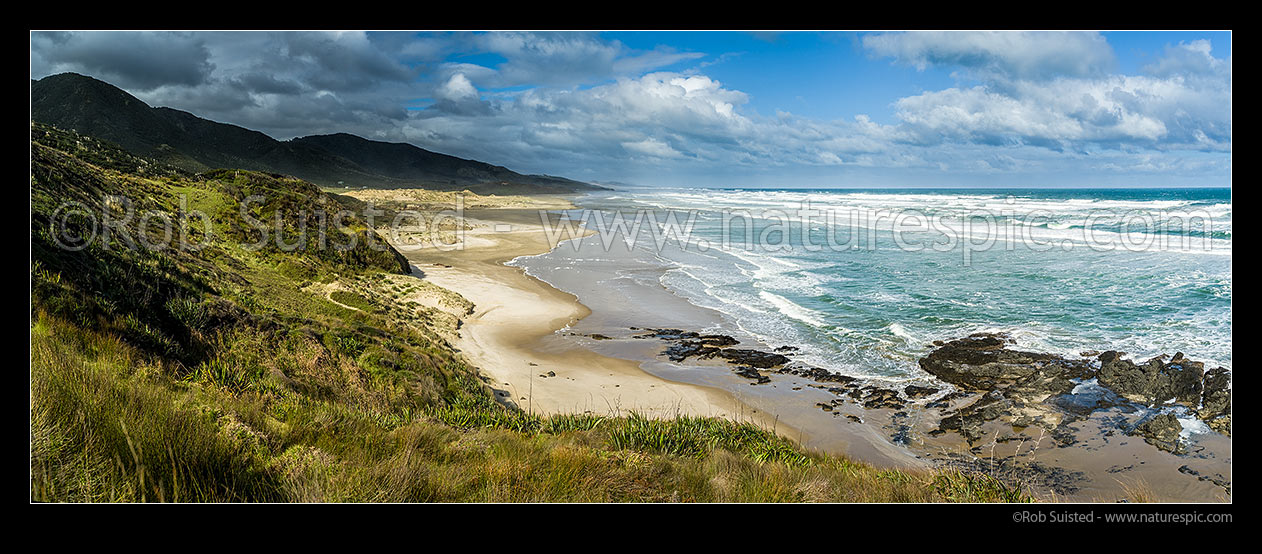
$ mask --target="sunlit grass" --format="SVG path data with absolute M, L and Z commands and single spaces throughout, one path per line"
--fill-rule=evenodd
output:
M 31 499 L 52 502 L 558 502 L 842 502 L 1019 501 L 1026 497 L 994 480 L 966 474 L 881 470 L 840 457 L 808 452 L 790 440 L 747 423 L 687 416 L 666 419 L 588 414 L 537 415 L 502 406 L 443 336 L 445 320 L 416 311 L 392 310 L 363 295 L 429 289 L 429 283 L 400 285 L 386 277 L 396 260 L 388 253 L 362 251 L 336 254 L 241 249 L 233 243 L 243 232 L 221 217 L 248 193 L 269 192 L 277 196 L 264 211 L 306 210 L 335 201 L 302 181 L 244 171 L 214 171 L 198 176 L 175 172 L 156 180 L 119 174 L 137 162 L 110 148 L 91 152 L 91 164 L 49 147 L 33 144 L 32 174 L 31 441 Z M 215 227 L 205 248 L 194 252 L 54 249 L 43 224 L 59 198 L 99 199 L 101 192 L 142 186 L 149 208 L 176 211 L 180 197 L 211 216 Z M 308 284 L 355 283 L 355 292 L 333 293 L 336 304 Z M 442 303 L 469 314 L 473 304 L 444 290 Z M 84 143 L 41 127 L 53 145 Z

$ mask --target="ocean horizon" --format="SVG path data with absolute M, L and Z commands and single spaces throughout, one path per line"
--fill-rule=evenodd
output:
M 589 194 L 578 200 L 570 219 L 582 219 L 585 211 L 620 213 L 630 222 L 637 211 L 675 212 L 677 222 L 694 216 L 688 237 L 672 237 L 662 248 L 643 228 L 630 249 L 624 245 L 629 224 L 621 229 L 588 213 L 588 226 L 599 234 L 558 245 L 551 253 L 519 258 L 510 263 L 583 299 L 582 291 L 568 290 L 562 272 L 591 272 L 604 263 L 614 268 L 604 280 L 586 282 L 586 289 L 658 285 L 685 302 L 723 314 L 721 328 L 750 335 L 769 346 L 800 345 L 805 360 L 834 372 L 904 380 L 923 376 L 915 362 L 934 342 L 985 331 L 1008 331 L 1028 346 L 1070 355 L 1089 350 L 1121 349 L 1141 359 L 1176 350 L 1231 366 L 1231 189 L 1162 189 L 658 189 L 649 194 L 619 191 Z M 963 243 L 945 250 L 899 248 L 890 227 L 866 225 L 852 248 L 811 252 L 804 247 L 801 220 L 790 221 L 788 239 L 769 248 L 745 242 L 741 224 L 729 225 L 728 248 L 723 246 L 722 212 L 736 210 L 778 210 L 791 213 L 806 202 L 821 210 L 850 215 L 889 209 L 942 217 L 986 212 L 1019 224 L 1021 215 L 1044 213 L 1029 238 L 1054 244 L 1046 249 L 998 241 L 962 260 Z M 1094 236 L 1115 239 L 1124 231 L 1123 217 L 1162 216 L 1128 239 L 1140 248 L 1093 249 L 1080 236 L 1089 217 L 1095 217 Z M 1185 229 L 1169 229 L 1169 219 L 1198 212 L 1209 219 Z M 1189 238 L 1192 248 L 1162 248 L 1154 236 Z M 828 218 L 820 214 L 811 222 L 810 235 L 822 244 Z M 774 217 L 753 217 L 755 236 L 779 223 Z M 619 237 L 604 246 L 599 222 Z M 847 230 L 864 222 L 843 221 L 832 225 Z

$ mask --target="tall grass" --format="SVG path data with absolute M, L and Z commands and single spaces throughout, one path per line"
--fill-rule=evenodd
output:
M 52 247 L 46 234 L 48 213 L 60 198 L 100 198 L 99 192 L 142 187 L 146 201 L 171 210 L 175 191 L 187 193 L 214 218 L 252 191 L 278 192 L 266 213 L 308 210 L 330 200 L 306 183 L 249 172 L 216 172 L 141 180 L 33 143 L 33 171 L 30 446 L 31 500 L 55 502 L 272 502 L 493 501 L 497 502 L 752 501 L 1017 501 L 1025 497 L 995 481 L 964 474 L 881 470 L 840 457 L 807 452 L 791 441 L 748 424 L 710 418 L 531 414 L 499 405 L 477 375 L 425 320 L 401 322 L 384 307 L 349 293 L 336 297 L 354 311 L 306 289 L 297 279 L 346 280 L 375 284 L 399 261 L 392 256 L 363 250 L 341 255 L 243 251 L 215 243 L 193 253 L 66 252 Z M 237 239 L 243 231 L 216 220 L 215 236 Z M 104 150 L 92 160 L 115 160 L 121 154 Z M 62 135 L 40 128 L 52 141 Z M 66 136 L 53 143 L 80 144 Z
M 789 441 L 752 426 L 716 419 L 686 417 L 658 420 L 638 416 L 608 417 L 588 414 L 535 416 L 475 401 L 418 411 L 368 409 L 296 394 L 235 390 L 210 383 L 169 380 L 143 353 L 117 339 L 41 315 L 32 327 L 32 499 L 44 501 L 115 501 L 506 502 L 671 502 L 843 502 L 1018 501 L 1026 498 L 998 482 L 964 474 L 881 470 L 840 457 L 805 453 Z
M 275 479 L 263 469 L 261 461 L 243 442 L 231 440 L 210 411 L 180 405 L 170 390 L 146 382 L 142 377 L 128 378 L 122 374 L 146 364 L 118 339 L 94 333 L 80 333 L 65 325 L 46 325 L 46 319 L 32 329 L 31 438 L 32 499 L 43 501 L 213 501 L 280 500 Z

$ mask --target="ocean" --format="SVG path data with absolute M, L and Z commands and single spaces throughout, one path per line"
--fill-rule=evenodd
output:
M 916 362 L 933 348 L 932 343 L 983 331 L 1010 333 L 1022 348 L 1075 356 L 1085 351 L 1120 350 L 1137 360 L 1178 351 L 1213 366 L 1231 366 L 1231 198 L 1230 189 L 880 189 L 641 189 L 595 193 L 579 199 L 566 215 L 597 234 L 564 242 L 547 254 L 519 258 L 509 263 L 577 297 L 594 312 L 568 332 L 626 335 L 629 327 L 676 327 L 729 334 L 774 348 L 785 344 L 799 348 L 794 359 L 849 376 L 902 382 L 927 378 Z

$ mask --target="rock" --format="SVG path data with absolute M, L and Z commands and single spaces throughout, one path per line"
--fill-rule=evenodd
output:
M 958 399 L 967 397 L 971 394 L 961 391 L 955 391 L 947 394 L 933 402 L 925 405 L 926 408 L 949 408 L 952 401 Z
M 866 387 L 868 394 L 863 397 L 862 401 L 865 408 L 872 409 L 891 409 L 900 410 L 904 408 L 904 404 L 899 397 L 897 392 L 893 390 L 870 387 Z
M 694 332 L 688 332 L 677 329 L 647 329 L 648 333 L 639 334 L 634 336 L 636 338 L 657 338 L 663 340 L 677 340 L 698 338 L 700 335 Z
M 1085 417 L 1098 410 L 1118 405 L 1124 401 L 1109 390 L 1101 387 L 1077 394 L 1066 394 L 1057 396 L 1051 399 L 1051 403 L 1062 410 L 1079 417 Z
M 980 333 L 947 343 L 919 361 L 920 366 L 927 372 L 942 380 L 967 390 L 985 391 L 1019 385 L 1028 388 L 1037 388 L 1067 392 L 1074 387 L 1070 379 L 1087 377 L 1094 371 L 1088 361 L 1070 360 L 1051 354 L 1027 352 L 1006 348 L 1012 341 L 1004 335 Z
M 1197 477 L 1198 480 L 1212 483 L 1223 488 L 1230 494 L 1231 492 L 1231 483 L 1225 479 L 1222 475 L 1205 475 L 1187 465 L 1183 465 L 1177 469 L 1181 473 Z
M 1058 447 L 1069 447 L 1079 442 L 1076 433 L 1077 429 L 1068 425 L 1058 426 L 1052 430 L 1051 435 Z
M 787 346 L 782 346 L 774 349 L 774 352 L 781 353 L 786 353 L 795 352 L 799 351 L 799 347 L 786 345 Z
M 1180 453 L 1182 448 L 1179 436 L 1182 430 L 1182 426 L 1174 415 L 1166 413 L 1154 416 L 1144 421 L 1131 430 L 1128 434 L 1135 436 L 1141 436 L 1145 441 L 1162 450 L 1174 453 Z
M 1202 396 L 1200 405 L 1196 411 L 1199 418 L 1207 422 L 1210 427 L 1216 431 L 1230 436 L 1231 395 L 1230 386 L 1231 381 L 1230 372 L 1224 368 L 1218 367 L 1206 372 L 1202 384 Z
M 1231 415 L 1227 414 L 1207 421 L 1207 425 L 1213 430 L 1228 437 L 1231 437 Z
M 1128 400 L 1147 405 L 1155 405 L 1173 399 L 1182 404 L 1195 408 L 1200 402 L 1202 393 L 1203 363 L 1190 360 L 1178 353 L 1168 361 L 1164 361 L 1162 356 L 1154 357 L 1141 365 L 1122 358 L 1118 352 L 1108 351 L 1099 355 L 1100 367 L 1097 381 Z
M 594 333 L 588 336 L 591 338 L 597 340 L 611 340 L 611 337 L 609 337 L 605 335 L 597 333 Z
M 770 382 L 770 378 L 759 373 L 755 368 L 748 366 L 740 366 L 733 369 L 736 374 L 757 381 L 750 384 L 764 384 Z
M 940 421 L 939 428 L 943 430 L 956 430 L 971 444 L 981 438 L 982 434 L 981 427 L 985 422 L 996 419 L 1005 414 L 1011 406 L 1011 402 L 998 389 L 987 393 L 973 403 L 944 418 Z
M 848 385 L 858 380 L 856 378 L 834 373 L 822 368 L 812 366 L 798 362 L 794 362 L 781 367 L 780 372 L 795 375 L 811 379 L 820 382 L 834 382 Z
M 695 340 L 710 346 L 728 346 L 737 344 L 739 341 L 730 336 L 713 334 L 702 335 L 698 333 L 689 331 L 685 331 L 678 329 L 640 329 L 635 327 L 631 327 L 632 330 L 645 330 L 649 332 L 634 335 L 634 338 L 655 338 L 669 341 L 686 340 Z
M 930 387 L 925 387 L 914 385 L 907 385 L 903 391 L 907 398 L 914 400 L 924 398 L 936 394 L 941 389 Z
M 700 357 L 705 358 L 713 356 L 719 349 L 715 347 L 708 346 L 698 341 L 688 340 L 684 340 L 669 346 L 661 353 L 673 362 L 681 362 L 691 357 Z
M 700 342 L 708 346 L 716 346 L 714 347 L 729 346 L 738 344 L 738 341 L 732 337 L 724 335 L 712 335 L 701 335 L 697 338 Z
M 1108 351 L 1097 353 L 1098 367 L 1089 359 L 1069 359 L 1058 355 L 1020 351 L 1011 347 L 1012 340 L 1003 334 L 983 333 L 947 342 L 920 360 L 921 367 L 929 373 L 966 391 L 986 392 L 983 398 L 942 419 L 940 429 L 957 430 L 971 442 L 979 437 L 981 423 L 1001 418 L 1015 427 L 1039 425 L 1061 435 L 1068 434 L 1065 423 L 1105 408 L 1135 409 L 1132 402 L 1148 406 L 1161 405 L 1173 401 L 1189 407 L 1214 430 L 1226 434 L 1230 432 L 1230 372 L 1222 367 L 1204 373 L 1203 363 L 1188 359 L 1180 352 L 1170 357 L 1158 356 L 1139 364 L 1124 358 L 1122 352 Z M 1182 430 L 1173 416 L 1153 418 L 1130 431 L 1160 448 L 1172 451 L 1178 448 L 1177 434 Z M 1078 384 L 1092 377 L 1096 378 L 1100 389 L 1071 395 Z M 927 407 L 947 407 L 949 395 Z M 1169 439 L 1172 431 L 1176 440 Z
M 722 350 L 735 350 L 721 348 L 739 343 L 735 338 L 725 335 L 718 335 L 714 334 L 702 335 L 698 333 L 676 329 L 652 329 L 647 333 L 638 334 L 633 338 L 657 338 L 663 340 L 676 342 L 664 350 L 662 354 L 672 361 L 681 362 L 691 357 L 708 358 L 721 354 Z M 733 363 L 765 367 L 754 363 L 746 363 L 739 361 Z M 788 359 L 778 355 L 759 353 L 768 356 L 778 356 L 787 362 Z
M 758 350 L 746 349 L 722 348 L 714 354 L 725 359 L 732 363 L 752 366 L 757 368 L 766 369 L 784 365 L 790 362 L 790 359 L 780 354 L 763 352 Z
M 834 407 L 830 404 L 824 403 L 817 403 L 816 405 L 826 412 L 832 412 Z
M 904 424 L 898 424 L 895 431 L 891 436 L 892 443 L 906 445 L 910 443 L 911 433 L 911 426 Z

